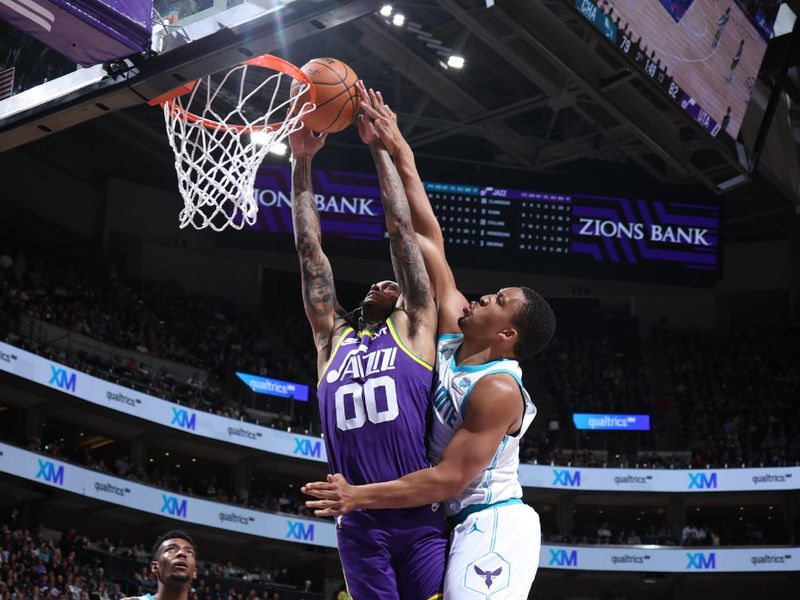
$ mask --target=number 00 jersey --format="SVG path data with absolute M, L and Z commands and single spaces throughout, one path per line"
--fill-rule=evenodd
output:
M 429 466 L 426 449 L 433 367 L 411 353 L 398 336 L 390 318 L 371 331 L 356 332 L 348 326 L 337 339 L 318 385 L 318 399 L 329 464 L 332 471 L 342 473 L 351 484 L 362 484 L 393 480 Z
M 521 382 L 521 370 L 517 361 L 512 359 L 504 359 L 479 365 L 456 365 L 456 356 L 463 340 L 463 335 L 440 335 L 437 345 L 437 360 L 433 402 L 433 419 L 429 443 L 431 460 L 435 464 L 440 461 L 444 450 L 463 423 L 470 393 L 478 381 L 485 376 L 500 373 L 511 375 L 519 385 L 524 403 L 524 413 L 521 428 L 514 436 L 505 435 L 490 464 L 465 489 L 459 497 L 448 501 L 445 506 L 447 517 L 454 517 L 466 509 L 470 512 L 522 496 L 522 490 L 518 480 L 519 454 L 519 442 L 536 415 L 536 408 Z

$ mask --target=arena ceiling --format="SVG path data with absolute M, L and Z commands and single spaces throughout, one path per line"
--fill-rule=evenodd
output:
M 384 91 L 425 171 L 478 184 L 491 177 L 537 189 L 596 186 L 602 193 L 685 193 L 699 197 L 724 193 L 727 238 L 732 241 L 775 239 L 800 240 L 800 186 L 777 169 L 761 168 L 752 178 L 741 165 L 734 145 L 711 137 L 625 63 L 574 8 L 575 3 L 564 0 L 503 0 L 487 10 L 486 0 L 413 0 L 392 2 L 394 12 L 405 16 L 403 27 L 378 12 L 383 2 L 374 2 L 375 11 L 275 50 L 297 64 L 317 56 L 334 56 L 350 64 L 369 85 Z M 17 149 L 37 156 L 82 179 L 98 182 L 111 175 L 173 190 L 176 184 L 160 111 L 141 105 L 111 113 Z M 353 130 L 329 138 L 328 145 L 340 151 L 324 160 L 335 162 L 335 167 L 364 166 L 365 154 Z M 780 68 L 779 60 L 769 54 L 762 72 L 768 90 Z M 790 115 L 796 128 L 787 133 L 795 150 L 800 132 L 797 104 Z M 796 66 L 790 70 L 786 89 L 800 99 Z M 465 58 L 464 69 L 446 68 L 447 57 L 453 53 Z

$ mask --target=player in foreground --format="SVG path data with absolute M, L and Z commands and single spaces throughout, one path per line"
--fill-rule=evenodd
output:
M 324 136 L 317 137 L 305 128 L 288 137 L 292 152 L 292 213 L 296 247 L 299 255 L 303 298 L 318 354 L 318 400 L 330 468 L 355 483 L 366 484 L 396 479 L 428 466 L 425 438 L 429 413 L 437 315 L 424 262 L 411 222 L 407 200 L 397 170 L 370 122 L 359 117 L 359 134 L 371 151 L 378 173 L 396 281 L 374 283 L 358 309 L 344 318 L 339 315 L 331 266 L 321 247 L 320 223 L 311 183 L 311 160 L 324 144 Z M 355 600 L 428 600 L 441 598 L 448 533 L 442 511 L 418 501 L 402 510 L 364 511 L 340 518 L 337 529 L 338 547 L 349 590 Z
M 393 481 L 366 485 L 352 485 L 346 474 L 329 475 L 327 482 L 308 483 L 302 491 L 319 499 L 305 503 L 319 516 L 348 515 L 359 509 L 404 508 L 446 500 L 446 513 L 452 529 L 444 591 L 445 600 L 473 599 L 475 591 L 497 600 L 526 598 L 538 569 L 541 535 L 538 513 L 521 501 L 522 491 L 518 479 L 519 443 L 537 411 L 522 383 L 518 360 L 534 355 L 547 345 L 556 327 L 552 308 L 539 294 L 525 287 L 509 287 L 469 303 L 456 287 L 452 272 L 446 260 L 442 234 L 416 169 L 413 153 L 400 133 L 394 113 L 383 102 L 380 94 L 365 91 L 361 84 L 362 108 L 377 130 L 386 149 L 394 156 L 408 199 L 438 307 L 437 376 L 433 395 L 434 416 L 430 440 L 430 455 L 434 465 Z
M 196 547 L 192 538 L 185 532 L 181 530 L 174 530 L 166 533 L 158 538 L 153 547 L 151 565 L 151 570 L 158 582 L 158 589 L 154 597 L 148 593 L 142 596 L 122 599 L 126 600 L 187 600 L 192 586 L 193 581 L 196 577 Z

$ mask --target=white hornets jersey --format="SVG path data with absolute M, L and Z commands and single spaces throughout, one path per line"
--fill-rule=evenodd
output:
M 518 479 L 519 455 L 519 442 L 536 415 L 536 408 L 521 382 L 521 370 L 517 361 L 512 359 L 504 359 L 479 365 L 456 365 L 456 354 L 463 341 L 463 335 L 440 335 L 437 345 L 436 378 L 433 397 L 433 420 L 430 435 L 429 452 L 432 463 L 437 464 L 441 459 L 444 450 L 463 423 L 470 392 L 481 378 L 493 374 L 504 373 L 512 376 L 518 382 L 524 401 L 524 414 L 520 430 L 513 436 L 505 435 L 488 467 L 470 482 L 459 497 L 449 500 L 445 504 L 447 517 L 454 517 L 468 507 L 472 507 L 469 512 L 522 496 L 522 489 Z

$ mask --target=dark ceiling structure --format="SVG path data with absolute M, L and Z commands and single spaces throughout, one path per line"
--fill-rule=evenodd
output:
M 726 239 L 734 241 L 774 239 L 800 240 L 800 176 L 800 166 L 764 161 L 754 174 L 747 169 L 773 86 L 779 81 L 785 91 L 783 110 L 765 145 L 788 144 L 794 158 L 800 143 L 800 79 L 798 73 L 800 29 L 771 41 L 739 145 L 725 136 L 712 137 L 629 64 L 576 9 L 574 0 L 501 0 L 489 9 L 485 0 L 413 0 L 392 2 L 393 12 L 406 18 L 400 27 L 379 12 L 384 1 L 305 2 L 305 12 L 279 36 L 262 35 L 259 44 L 299 65 L 315 56 L 334 56 L 350 64 L 367 84 L 382 90 L 430 179 L 459 176 L 467 182 L 482 183 L 488 177 L 536 189 L 597 186 L 603 192 L 704 195 L 720 195 L 725 199 Z M 75 176 L 94 181 L 113 175 L 172 190 L 176 185 L 161 113 L 137 98 L 120 102 L 120 109 L 16 147 L 13 151 L 31 153 Z M 141 66 L 139 95 L 153 94 L 167 83 L 157 79 L 178 66 L 191 70 L 190 54 L 159 63 L 163 56 Z M 337 149 L 334 167 L 366 166 L 364 153 L 353 130 L 329 138 L 328 145 Z M 447 67 L 447 56 L 454 53 L 465 58 L 464 69 Z M 238 30 L 234 41 L 223 37 L 231 48 L 254 33 Z M 0 123 L 0 149 L 4 132 L 14 125 Z M 800 15 L 800 0 L 789 2 Z

